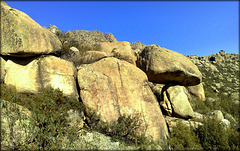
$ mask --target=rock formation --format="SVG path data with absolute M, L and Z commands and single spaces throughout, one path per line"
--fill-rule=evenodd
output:
M 83 103 L 87 108 L 84 113 L 78 114 L 77 109 L 67 111 L 68 116 L 67 121 L 69 126 L 76 127 L 79 129 L 84 127 L 84 118 L 91 109 L 100 116 L 100 120 L 110 124 L 117 121 L 120 115 L 137 115 L 141 124 L 137 134 L 151 137 L 155 141 L 162 141 L 168 137 L 169 131 L 178 121 L 186 125 L 195 129 L 202 125 L 203 119 L 208 116 L 218 118 L 227 128 L 234 124 L 237 125 L 238 121 L 233 115 L 229 114 L 233 110 L 234 115 L 239 104 L 239 71 L 238 64 L 239 55 L 235 54 L 230 54 L 223 51 L 209 56 L 201 57 L 194 55 L 186 57 L 176 52 L 161 47 L 157 45 L 150 45 L 146 46 L 140 42 L 132 43 L 122 41 L 118 42 L 111 33 L 104 34 L 98 31 L 89 31 L 77 30 L 59 34 L 60 32 L 56 26 L 50 25 L 49 29 L 43 28 L 24 13 L 10 7 L 4 2 L 1 1 L 1 29 L 2 33 L 1 38 L 1 84 L 10 85 L 15 87 L 17 92 L 21 92 L 33 95 L 40 92 L 44 88 L 49 86 L 62 91 L 65 97 L 71 97 Z M 224 112 L 217 110 L 213 110 L 195 111 L 196 106 L 206 103 L 210 106 L 216 106 L 227 99 L 232 99 L 226 105 L 231 105 L 231 110 L 226 109 Z M 6 125 L 6 119 L 9 118 L 5 114 L 9 102 L 1 100 L 1 106 L 5 106 L 3 113 L 4 130 L 9 131 Z M 96 132 L 91 133 L 87 132 L 82 138 L 85 140 L 95 138 L 91 135 L 103 135 Z M 31 112 L 23 107 L 16 106 L 25 113 L 19 113 L 27 118 Z M 23 133 L 16 123 L 12 129 L 20 129 L 16 134 L 17 138 Z M 67 42 L 69 49 L 63 50 Z M 83 46 L 90 46 L 88 50 L 84 50 Z M 118 146 L 117 143 L 107 143 Z M 57 55 L 61 48 L 61 55 Z M 76 42 L 78 47 L 76 49 L 75 44 Z M 26 134 L 22 136 L 26 139 Z M 29 123 L 28 118 L 25 122 Z
M 113 42 L 115 43 L 105 42 L 100 44 L 100 49 L 99 51 L 105 52 L 108 56 L 112 56 L 117 58 L 121 60 L 124 60 L 132 64 L 136 65 L 136 58 L 130 45 L 130 43 L 122 41 L 123 42 Z
M 6 73 L 4 81 L 6 85 L 12 85 L 16 87 L 17 91 L 22 92 L 38 93 L 44 87 L 50 86 L 56 89 L 59 88 L 64 94 L 68 96 L 72 96 L 78 99 L 78 95 L 74 75 L 76 72 L 74 67 L 72 63 L 58 58 L 53 56 L 48 56 L 32 59 L 8 60 L 5 65 L 5 69 Z
M 202 80 L 202 76 L 200 71 L 198 69 L 191 61 L 191 60 L 181 54 L 161 47 L 156 45 L 150 45 L 146 47 L 145 47 L 143 51 L 139 54 L 138 63 L 138 67 L 142 69 L 147 75 L 150 81 L 158 83 L 170 84 L 169 83 L 187 86 L 191 86 L 199 84 Z
M 61 43 L 57 37 L 52 33 L 48 30 L 42 27 L 28 16 L 24 13 L 8 6 L 5 2 L 1 1 L 1 54 L 3 55 L 20 56 L 18 57 L 35 56 L 41 54 L 48 54 L 53 53 L 60 50 L 61 48 Z
M 124 114 L 128 115 L 140 113 L 141 117 L 139 118 L 143 121 L 142 132 L 146 132 L 146 136 L 152 136 L 154 140 L 164 139 L 167 135 L 167 128 L 165 122 L 158 104 L 153 94 L 147 84 L 147 78 L 145 74 L 139 69 L 131 64 L 127 62 L 123 61 L 113 58 L 106 58 L 92 64 L 86 65 L 81 66 L 78 72 L 78 81 L 80 89 L 80 95 L 84 104 L 90 108 L 91 108 L 101 115 L 102 120 L 110 123 L 113 121 L 117 120 L 119 116 Z
M 94 30 L 94 31 L 79 30 L 75 30 L 73 31 L 68 31 L 65 33 L 63 33 L 65 38 L 64 37 L 63 41 L 77 41 L 75 42 L 80 43 L 92 45 L 97 45 L 101 43 L 102 42 L 117 42 L 116 38 L 110 33 L 107 33 L 103 34 L 102 32 Z

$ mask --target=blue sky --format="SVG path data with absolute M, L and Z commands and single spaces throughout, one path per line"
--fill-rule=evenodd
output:
M 98 2 L 94 1 L 6 1 L 8 5 L 24 12 L 27 14 L 42 26 L 56 25 L 59 29 L 65 32 L 69 30 L 98 30 L 104 33 L 112 33 L 118 41 L 123 41 L 134 42 L 139 41 L 146 45 L 152 44 L 156 44 L 168 49 L 178 52 L 185 55 L 195 54 L 199 56 L 205 56 L 217 53 L 221 50 L 223 50 L 229 53 L 239 53 L 239 1 L 233 1 L 154 1 L 102 1 Z

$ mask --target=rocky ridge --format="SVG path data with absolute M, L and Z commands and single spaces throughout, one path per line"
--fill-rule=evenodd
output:
M 87 120 L 92 109 L 100 118 L 98 120 L 111 124 L 119 119 L 120 115 L 140 115 L 138 120 L 143 121 L 136 134 L 149 137 L 156 141 L 164 142 L 178 120 L 188 126 L 193 126 L 195 130 L 202 125 L 203 118 L 207 116 L 217 118 L 228 127 L 232 125 L 237 125 L 238 115 L 237 110 L 231 111 L 227 108 L 224 108 L 224 97 L 230 97 L 230 105 L 239 105 L 238 90 L 239 92 L 239 79 L 238 75 L 239 71 L 239 55 L 235 54 L 229 54 L 223 51 L 213 55 L 204 57 L 193 56 L 193 55 L 187 57 L 175 52 L 156 45 L 152 45 L 146 46 L 140 42 L 133 43 L 125 42 L 118 42 L 112 34 L 104 34 L 98 31 L 87 31 L 79 30 L 62 33 L 56 26 L 52 25 L 47 29 L 43 28 L 37 28 L 41 32 L 45 32 L 51 37 L 56 37 L 50 40 L 46 37 L 38 37 L 38 35 L 34 35 L 36 39 L 48 41 L 52 44 L 57 42 L 57 48 L 50 45 L 45 45 L 44 51 L 38 52 L 38 43 L 34 43 L 24 42 L 32 37 L 22 38 L 24 50 L 16 51 L 6 49 L 15 41 L 5 42 L 1 47 L 1 69 L 1 81 L 3 85 L 15 86 L 17 93 L 38 94 L 44 88 L 50 86 L 55 89 L 61 90 L 64 96 L 73 97 L 83 103 L 90 110 L 86 110 L 83 115 L 77 116 L 74 111 L 69 111 L 71 121 L 81 130 L 85 131 L 89 123 Z M 87 144 L 91 144 L 99 149 L 115 149 L 122 148 L 129 149 L 129 146 L 123 145 L 122 142 L 112 142 L 109 137 L 97 132 L 86 131 L 86 132 L 80 132 L 79 138 Z M 21 22 L 24 20 L 16 15 L 12 15 L 10 7 L 5 3 L 1 1 L 1 6 L 10 11 L 9 18 L 5 18 L 3 24 L 13 18 Z M 16 35 L 18 36 L 21 32 L 28 33 L 33 29 L 23 29 L 19 26 L 13 25 L 16 31 L 22 31 Z M 197 108 L 199 103 L 203 104 L 207 102 L 211 104 L 209 108 L 205 107 L 203 111 Z M 63 52 L 64 47 L 68 47 L 66 52 L 59 54 L 54 52 L 59 52 L 59 46 Z M 29 17 L 26 23 L 35 24 L 35 22 Z M 88 44 L 90 49 L 83 51 L 82 44 L 85 48 Z M 26 15 L 22 12 L 16 10 L 15 13 Z M 174 59 L 174 63 L 170 61 L 169 56 Z M 3 115 L 4 119 L 8 118 L 8 115 Z M 2 146 L 7 146 L 6 140 Z M 3 121 L 6 126 L 8 121 Z M 11 36 L 6 33 L 6 37 Z M 32 48 L 28 53 L 28 48 Z M 221 107 L 221 111 L 216 107 Z M 66 142 L 70 141 L 66 137 Z M 99 143 L 93 141 L 97 139 Z M 37 23 L 36 27 L 40 27 Z

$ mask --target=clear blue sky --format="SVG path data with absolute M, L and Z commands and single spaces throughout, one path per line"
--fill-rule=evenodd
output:
M 152 44 L 156 44 L 168 49 L 181 53 L 185 55 L 195 54 L 199 56 L 205 56 L 216 53 L 223 50 L 229 53 L 239 53 L 239 1 L 178 1 L 180 2 L 173 1 L 122 1 L 103 1 L 99 2 L 93 1 L 12 1 L 6 1 L 8 5 L 24 12 L 27 14 L 42 26 L 56 25 L 61 31 L 76 30 L 98 30 L 104 33 L 112 33 L 118 41 L 124 41 L 133 42 L 140 41 L 146 45 Z

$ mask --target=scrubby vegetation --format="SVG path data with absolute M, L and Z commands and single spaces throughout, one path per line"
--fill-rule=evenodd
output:
M 149 145 L 151 144 L 146 142 L 150 141 L 152 140 L 146 140 L 148 139 L 144 136 L 144 132 L 142 135 L 139 135 L 139 130 L 138 130 L 141 126 L 142 122 L 140 119 L 140 114 L 128 115 L 124 115 L 126 114 L 120 115 L 120 116 L 117 121 L 113 121 L 113 122 L 109 124 L 100 120 L 100 116 L 96 114 L 96 112 L 89 110 L 87 114 L 86 121 L 87 122 L 89 126 L 89 130 L 93 131 L 97 131 L 96 130 L 107 135 L 108 136 L 110 136 L 113 140 L 122 141 L 129 145 L 141 145 L 145 144 Z
M 202 126 L 195 130 L 191 127 L 189 127 L 180 122 L 177 123 L 175 127 L 172 128 L 171 136 L 170 137 L 167 141 L 168 145 L 164 147 L 164 149 L 173 150 L 239 150 L 240 145 L 239 144 L 240 137 L 239 132 L 238 132 L 234 129 L 228 128 L 223 125 L 219 120 L 210 118 L 205 118 Z
M 194 132 L 192 128 L 185 125 L 179 122 L 178 122 L 175 127 L 173 127 L 170 137 L 167 142 L 168 142 L 168 148 L 165 149 L 180 150 L 202 150 L 202 147 L 199 140 L 197 136 Z
M 76 140 L 75 134 L 78 130 L 74 127 L 68 127 L 66 117 L 68 116 L 67 113 L 70 109 L 76 110 L 80 112 L 84 111 L 84 107 L 82 103 L 75 100 L 71 98 L 64 97 L 60 90 L 54 90 L 51 88 L 46 88 L 40 93 L 35 95 L 31 94 L 16 93 L 16 90 L 12 87 L 9 88 L 5 85 L 1 84 L 1 99 L 6 100 L 11 103 L 18 104 L 24 107 L 31 111 L 30 122 L 28 126 L 32 126 L 32 128 L 27 127 L 25 128 L 31 130 L 27 133 L 32 135 L 28 137 L 22 142 L 27 142 L 29 143 L 20 144 L 17 142 L 10 142 L 15 140 L 13 139 L 7 140 L 8 146 L 10 146 L 14 149 L 41 149 L 45 150 L 61 148 L 61 146 L 63 143 L 63 138 L 67 137 L 72 141 Z M 8 111 L 7 113 L 10 115 L 10 113 L 17 113 L 15 118 L 9 117 L 10 130 L 17 120 L 21 119 L 20 112 L 16 107 L 12 106 L 8 108 L 5 106 Z M 3 130 L 2 137 L 3 139 L 6 134 Z M 13 135 L 9 138 L 14 138 L 15 136 Z
M 198 136 L 201 144 L 204 150 L 239 150 L 240 145 L 239 144 L 240 137 L 239 132 L 233 129 L 225 127 L 221 122 L 216 119 L 206 118 L 205 120 L 204 118 L 203 126 L 200 127 L 196 132 L 196 133 Z
M 86 117 L 86 126 L 83 128 L 89 131 L 97 131 L 112 137 L 113 140 L 117 141 L 121 141 L 125 144 L 132 145 L 139 145 L 143 148 L 151 146 L 151 142 L 142 136 L 138 136 L 136 131 L 140 125 L 139 116 L 129 116 L 123 115 L 115 122 L 108 124 L 100 121 L 100 117 L 90 109 L 87 109 L 82 103 L 75 99 L 63 96 L 63 94 L 59 89 L 55 90 L 49 87 L 43 89 L 41 93 L 36 94 L 24 93 L 17 93 L 15 88 L 4 85 L 6 84 L 1 84 L 1 104 L 2 110 L 7 111 L 1 116 L 8 119 L 4 122 L 6 126 L 1 128 L 1 141 L 3 141 L 2 146 L 9 149 L 24 150 L 35 150 L 37 149 L 44 150 L 77 148 L 84 149 L 98 149 L 79 137 L 79 129 L 76 125 L 71 127 L 67 119 L 69 110 L 77 111 L 80 114 L 85 113 Z M 18 104 L 31 112 L 29 113 L 19 109 Z M 15 136 L 14 130 L 17 131 Z

